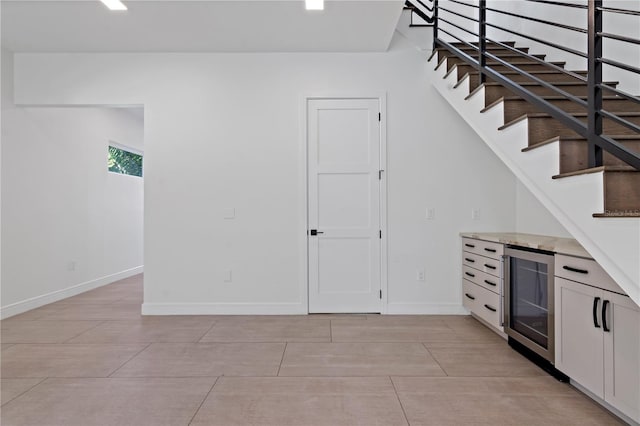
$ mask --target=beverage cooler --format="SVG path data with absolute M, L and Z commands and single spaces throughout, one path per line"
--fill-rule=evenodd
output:
M 549 362 L 554 364 L 554 257 L 553 253 L 516 247 L 509 247 L 505 249 L 504 274 L 505 281 L 504 290 L 505 295 L 504 304 L 504 326 L 506 334 L 512 339 Z

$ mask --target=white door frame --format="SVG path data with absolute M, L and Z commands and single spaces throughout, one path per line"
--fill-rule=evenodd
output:
M 381 115 L 380 126 L 380 161 L 382 171 L 380 189 L 380 228 L 382 232 L 381 245 L 380 274 L 382 295 L 381 314 L 387 314 L 388 298 L 388 258 L 387 203 L 387 167 L 386 92 L 376 92 L 367 94 L 347 92 L 331 92 L 315 95 L 302 95 L 300 99 L 299 118 L 300 125 L 299 162 L 299 247 L 302 254 L 300 262 L 300 293 L 301 297 L 300 304 L 306 308 L 306 313 L 309 314 L 309 262 L 308 237 L 307 233 L 308 229 L 308 141 L 307 137 L 308 127 L 308 102 L 312 100 L 335 99 L 374 99 L 378 101 Z

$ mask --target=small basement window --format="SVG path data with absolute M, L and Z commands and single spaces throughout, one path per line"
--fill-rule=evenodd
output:
M 108 149 L 108 171 L 128 175 L 142 177 L 143 173 L 143 157 L 142 152 L 137 152 L 133 149 L 112 143 L 110 143 Z

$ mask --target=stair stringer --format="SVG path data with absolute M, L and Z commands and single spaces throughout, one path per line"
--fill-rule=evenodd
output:
M 527 119 L 502 130 L 497 130 L 503 124 L 503 107 L 501 103 L 483 113 L 479 112 L 484 108 L 484 89 L 480 89 L 472 96 L 466 99 L 469 93 L 468 78 L 458 83 L 456 76 L 457 72 L 451 72 L 445 79 L 446 67 L 440 67 L 437 71 L 428 66 L 429 77 L 436 89 L 454 109 L 473 129 L 524 185 L 574 237 L 620 286 L 636 304 L 640 305 L 640 218 L 594 218 L 591 214 L 604 211 L 603 172 L 584 174 L 555 180 L 550 177 L 559 173 L 559 143 L 555 142 L 524 153 L 520 151 L 527 146 Z

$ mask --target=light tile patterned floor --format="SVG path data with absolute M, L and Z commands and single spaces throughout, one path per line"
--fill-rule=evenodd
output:
M 136 276 L 2 321 L 1 375 L 2 401 L 0 424 L 36 426 L 280 425 L 438 425 L 604 425 L 623 424 L 602 408 L 566 384 L 559 383 L 514 351 L 498 336 L 470 317 L 448 316 L 311 315 L 307 316 L 200 316 L 142 317 L 139 313 L 142 300 L 142 276 Z

